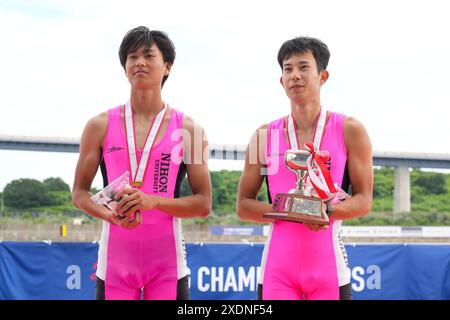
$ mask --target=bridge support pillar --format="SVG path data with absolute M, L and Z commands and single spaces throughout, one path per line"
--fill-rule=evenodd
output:
M 410 182 L 410 176 L 409 167 L 398 166 L 400 167 L 394 167 L 394 176 L 395 180 L 394 189 L 394 213 L 407 212 L 411 212 L 411 205 Z

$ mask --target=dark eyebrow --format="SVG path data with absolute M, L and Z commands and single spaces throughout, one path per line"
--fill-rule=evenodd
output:
M 306 65 L 310 65 L 310 62 L 306 60 L 302 60 L 297 63 L 296 64 L 301 66 Z M 289 62 L 288 63 L 284 63 L 283 65 L 283 69 L 285 67 L 290 67 L 294 64 Z
M 143 50 L 143 53 L 146 54 L 155 52 L 155 49 L 149 48 L 147 48 Z M 127 53 L 128 55 L 132 54 L 136 54 L 139 50 L 138 49 L 136 50 L 132 50 L 131 52 L 131 50 Z
M 156 50 L 152 48 L 147 48 L 143 50 L 143 53 L 147 54 L 148 53 L 154 53 Z

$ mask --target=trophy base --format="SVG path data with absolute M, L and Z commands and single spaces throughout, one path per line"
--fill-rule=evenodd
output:
M 319 225 L 329 225 L 329 217 L 323 212 L 322 205 L 324 202 L 322 199 L 308 196 L 301 194 L 277 194 L 274 201 L 271 212 L 263 214 L 264 217 L 278 220 L 282 220 L 300 223 L 309 223 Z

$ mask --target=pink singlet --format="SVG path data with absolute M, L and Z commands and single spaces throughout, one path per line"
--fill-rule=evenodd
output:
M 97 275 L 100 279 L 105 280 L 105 299 L 140 299 L 142 290 L 144 299 L 176 299 L 177 287 L 177 281 L 189 274 L 186 262 L 185 251 L 180 219 L 159 210 L 142 211 L 142 223 L 135 228 L 129 229 L 103 222 L 102 234 L 99 244 Z M 143 186 L 138 188 L 145 193 L 165 197 L 178 197 L 181 184 L 186 172 L 182 157 L 183 150 L 180 130 L 175 131 L 182 128 L 183 114 L 173 109 L 169 109 L 165 116 L 170 118 L 166 131 L 161 141 L 153 145 L 148 162 Z M 122 123 L 121 113 L 125 114 L 123 106 L 119 106 L 108 111 L 108 126 L 103 148 L 103 161 L 101 165 L 104 183 L 109 184 L 127 170 L 131 172 L 126 138 Z M 139 162 L 143 151 L 137 149 L 137 158 Z
M 341 220 L 331 219 L 328 230 L 312 231 L 300 223 L 281 221 L 277 221 L 271 224 L 268 238 L 262 255 L 260 281 L 262 285 L 262 298 L 267 300 L 276 299 L 292 300 L 301 299 L 339 299 L 339 287 L 350 283 L 350 271 L 344 246 L 341 240 L 340 230 Z M 285 193 L 296 186 L 296 176 L 284 166 L 284 153 L 289 147 L 285 137 L 285 117 L 270 123 L 268 127 L 266 163 L 268 171 L 268 191 L 271 199 L 274 199 L 277 193 Z M 331 163 L 330 172 L 334 183 L 342 186 L 346 169 L 347 155 L 343 133 L 343 124 L 345 116 L 335 113 L 329 113 L 322 140 L 319 150 L 328 150 L 331 156 Z M 270 168 L 278 165 L 278 169 Z

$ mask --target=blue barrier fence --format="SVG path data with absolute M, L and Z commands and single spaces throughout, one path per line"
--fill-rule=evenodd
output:
M 403 299 L 407 300 L 428 299 L 450 299 L 450 245 L 420 245 L 386 244 L 368 245 L 359 244 L 346 246 L 352 273 L 352 290 L 354 299 Z M 98 243 L 60 243 L 0 242 L 0 299 L 95 299 L 95 277 Z M 241 300 L 256 299 L 257 281 L 263 244 L 216 244 L 186 244 L 188 265 L 191 270 L 191 299 L 237 299 Z

